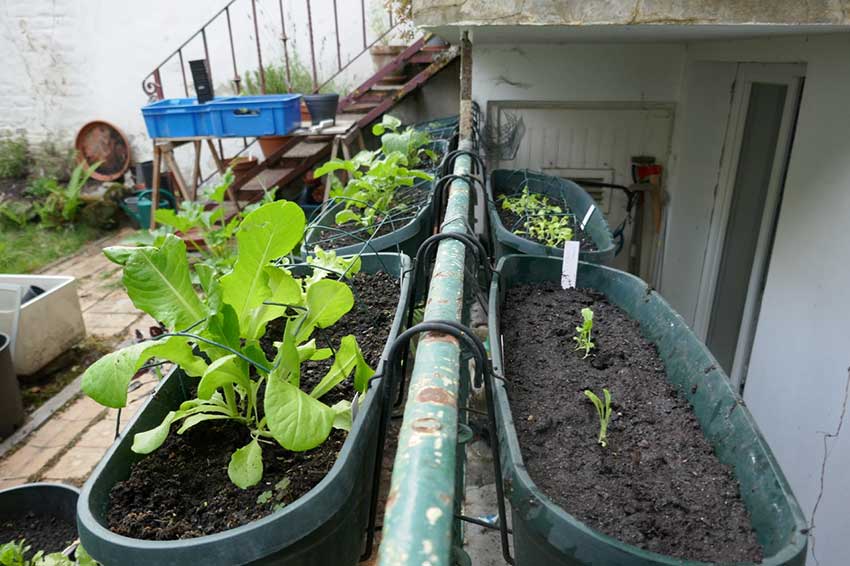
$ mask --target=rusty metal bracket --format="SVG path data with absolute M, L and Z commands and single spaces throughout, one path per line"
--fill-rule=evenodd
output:
M 373 551 L 378 498 L 380 491 L 380 476 L 391 409 L 390 402 L 393 385 L 393 379 L 401 370 L 402 353 L 407 351 L 410 339 L 414 336 L 426 332 L 434 332 L 451 336 L 455 338 L 469 349 L 475 361 L 475 378 L 484 384 L 488 421 L 488 429 L 493 457 L 499 519 L 499 527 L 503 557 L 508 564 L 515 564 L 510 552 L 506 509 L 494 396 L 495 379 L 502 377 L 495 374 L 483 343 L 471 329 L 459 322 L 450 320 L 430 320 L 416 325 L 400 334 L 391 346 L 383 368 L 386 375 L 375 375 L 369 380 L 368 388 L 379 379 L 388 378 L 382 383 L 381 396 L 381 408 L 377 447 L 373 471 L 369 518 L 367 529 L 365 550 L 361 560 L 369 558 Z

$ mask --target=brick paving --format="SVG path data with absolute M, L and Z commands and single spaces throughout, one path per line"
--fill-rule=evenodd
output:
M 0 489 L 34 481 L 62 482 L 79 486 L 83 483 L 114 441 L 118 410 L 103 407 L 80 394 L 54 414 L 37 430 L 27 436 L 0 462 Z M 155 323 L 147 314 L 137 311 L 122 288 L 120 267 L 108 261 L 100 251 L 104 247 L 117 244 L 129 235 L 130 231 L 124 230 L 107 239 L 86 247 L 82 252 L 46 267 L 41 273 L 71 275 L 77 277 L 77 288 L 87 332 L 90 336 L 112 339 L 119 343 L 131 340 L 137 328 L 147 335 L 147 329 Z M 128 407 L 121 412 L 121 431 L 154 388 L 157 379 L 151 373 L 136 379 L 139 385 L 128 394 Z

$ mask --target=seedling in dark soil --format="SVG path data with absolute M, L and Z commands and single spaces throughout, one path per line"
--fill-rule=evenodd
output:
M 589 355 L 590 350 L 594 348 L 595 344 L 591 340 L 591 332 L 593 325 L 593 311 L 589 308 L 583 308 L 581 312 L 583 320 L 582 326 L 576 326 L 577 336 L 573 337 L 577 343 L 576 350 L 584 350 L 584 359 Z
M 603 447 L 607 447 L 607 429 L 611 416 L 611 396 L 609 391 L 603 387 L 603 394 L 605 399 L 604 403 L 596 394 L 589 390 L 585 390 L 584 394 L 589 398 L 596 408 L 600 422 L 600 429 L 598 439 L 599 444 Z
M 59 552 L 47 554 L 43 551 L 39 551 L 27 559 L 27 555 L 31 552 L 31 546 L 26 544 L 25 539 L 15 542 L 10 542 L 0 545 L 0 565 L 5 566 L 97 566 L 97 562 L 92 559 L 81 545 L 78 545 L 75 551 L 75 559 L 70 558 Z
M 526 185 L 519 195 L 508 196 L 500 194 L 503 209 L 510 211 L 524 219 L 524 227 L 512 231 L 516 235 L 526 235 L 551 247 L 561 246 L 565 242 L 573 239 L 573 231 L 570 225 L 570 218 L 569 211 L 564 212 L 561 207 L 550 203 L 548 197 L 530 191 Z

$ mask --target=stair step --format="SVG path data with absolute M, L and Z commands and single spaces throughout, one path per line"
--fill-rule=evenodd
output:
M 384 84 L 388 85 L 393 84 L 404 84 L 409 80 L 409 76 L 406 74 L 394 74 L 385 76 L 378 80 L 379 84 Z
M 301 142 L 288 151 L 283 156 L 284 159 L 301 159 L 311 157 L 326 149 L 326 143 L 319 143 Z
M 370 87 L 370 91 L 387 92 L 393 92 L 398 91 L 401 85 L 389 84 L 375 84 Z
M 348 113 L 367 113 L 371 110 L 377 107 L 380 104 L 376 102 L 356 102 L 352 104 L 345 107 L 345 111 Z
M 407 60 L 411 63 L 420 64 L 431 64 L 434 60 L 434 53 L 430 52 L 421 51 L 415 54 Z
M 290 174 L 294 170 L 290 168 L 269 168 L 260 173 L 241 187 L 240 192 L 262 192 L 278 185 L 280 181 Z

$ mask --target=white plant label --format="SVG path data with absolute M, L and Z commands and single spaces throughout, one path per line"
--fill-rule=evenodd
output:
M 567 241 L 564 248 L 561 281 L 561 285 L 563 289 L 575 288 L 576 286 L 580 243 L 577 241 Z
M 595 205 L 591 205 L 588 209 L 583 219 L 580 224 L 580 230 L 584 230 L 589 220 L 596 208 Z

